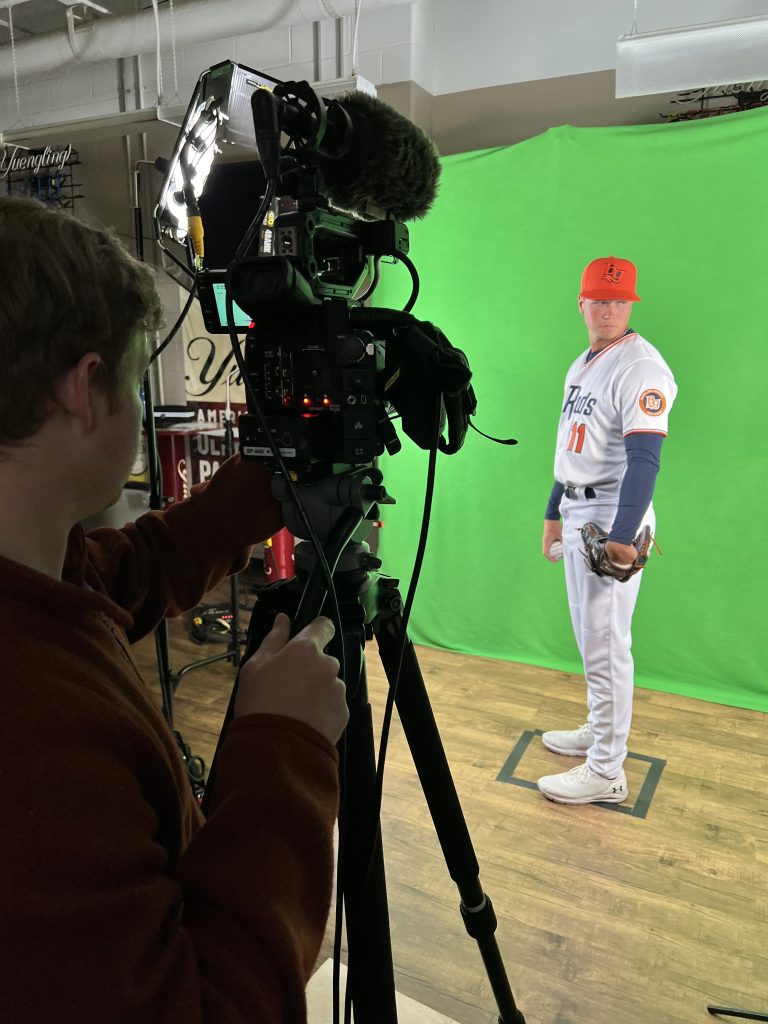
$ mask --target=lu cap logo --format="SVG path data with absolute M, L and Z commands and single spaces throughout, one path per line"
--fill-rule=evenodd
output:
M 640 297 L 636 293 L 635 287 L 637 271 L 632 261 L 617 257 L 609 256 L 595 259 L 584 268 L 581 280 L 580 297 L 600 301 L 608 300 L 640 301 Z
M 622 268 L 620 268 L 614 263 L 609 263 L 606 268 L 602 276 L 603 279 L 613 284 L 619 284 L 624 276 L 626 271 Z

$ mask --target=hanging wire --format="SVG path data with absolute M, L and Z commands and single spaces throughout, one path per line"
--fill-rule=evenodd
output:
M 637 16 L 638 4 L 638 0 L 634 0 L 633 21 L 632 27 L 630 33 L 630 35 L 638 34 Z
M 174 87 L 174 93 L 172 101 L 179 101 L 178 88 L 177 57 L 176 49 L 175 30 L 174 0 L 169 0 L 172 56 L 173 77 Z
M 156 34 L 156 63 L 157 85 L 157 104 L 162 105 L 164 101 L 163 94 L 163 85 L 160 36 L 160 29 L 158 0 L 152 0 L 154 15 Z
M 18 82 L 18 73 L 15 40 L 13 26 L 12 8 L 9 4 L 6 9 L 8 13 L 8 23 L 10 34 L 13 73 L 17 115 L 17 123 L 21 123 L 20 96 L 20 92 Z
M 352 75 L 356 75 L 359 73 L 358 62 L 358 36 L 360 12 L 362 4 L 362 0 L 355 0 L 354 9 L 354 23 L 352 49 Z
M 150 364 L 159 358 L 173 340 L 186 317 L 197 294 L 197 277 L 195 275 L 184 306 L 177 320 L 166 337 L 155 349 L 152 353 L 149 360 Z

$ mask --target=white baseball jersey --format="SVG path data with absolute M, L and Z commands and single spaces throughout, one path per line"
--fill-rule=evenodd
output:
M 555 455 L 554 478 L 561 483 L 618 491 L 626 466 L 625 437 L 634 432 L 651 432 L 666 435 L 668 430 L 668 415 L 677 393 L 677 387 L 672 373 L 661 355 L 646 339 L 635 333 L 629 333 L 616 340 L 587 362 L 588 352 L 580 354 L 567 373 Z

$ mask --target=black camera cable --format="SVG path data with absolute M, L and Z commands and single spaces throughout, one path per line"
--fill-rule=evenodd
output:
M 371 820 L 373 824 L 370 839 L 370 851 L 363 889 L 369 885 L 374 861 L 383 795 L 384 772 L 395 702 L 406 648 L 408 641 L 407 629 L 425 556 L 434 494 L 438 445 L 440 433 L 442 394 L 436 396 L 435 417 L 435 429 L 429 454 L 424 506 L 419 539 L 407 595 L 401 618 L 401 643 L 396 676 L 389 689 L 383 717 L 376 768 L 374 805 Z M 344 867 L 342 857 L 343 844 L 339 843 L 337 874 L 338 878 L 333 949 L 334 974 L 333 979 L 333 1024 L 339 1024 L 339 967 L 341 955 L 343 917 L 343 887 Z M 351 1011 L 351 990 L 348 979 L 345 1000 L 344 1024 L 349 1024 Z M 343 826 L 342 819 L 343 807 L 340 812 L 340 831 Z
M 235 327 L 234 305 L 231 293 L 226 289 L 226 321 L 233 353 L 252 409 L 256 415 L 304 525 L 306 537 L 313 546 L 326 586 L 334 624 L 341 679 L 345 679 L 346 669 L 341 616 L 331 570 L 319 540 L 260 405 L 250 378 Z M 258 233 L 275 196 L 280 168 L 280 129 L 277 118 L 275 98 L 269 90 L 257 90 L 251 98 L 256 142 L 266 179 L 265 190 L 258 210 L 242 239 L 235 254 L 235 262 L 246 256 Z M 236 679 L 209 774 L 203 805 L 204 812 L 209 804 L 215 780 L 217 756 L 233 714 L 238 684 Z M 326 597 L 318 592 L 319 605 L 314 613 L 302 600 L 302 617 L 296 616 L 292 625 L 293 636 L 319 614 Z
M 305 527 L 307 538 L 314 548 L 333 611 L 333 619 L 340 651 L 341 678 L 344 679 L 345 668 L 341 635 L 342 626 L 332 574 L 323 549 L 300 498 L 298 490 L 285 463 L 259 403 L 248 373 L 235 328 L 233 300 L 227 289 L 226 300 L 226 315 L 231 345 L 251 406 L 255 413 Z M 274 197 L 277 185 L 277 178 L 273 172 L 267 179 L 265 192 L 258 210 L 239 245 L 235 257 L 235 262 L 245 257 L 254 241 Z M 314 601 L 312 607 L 303 597 L 300 605 L 301 615 L 297 614 L 293 627 L 296 632 L 319 615 L 325 596 L 315 584 L 313 588 Z
M 158 234 L 156 238 L 158 246 L 165 255 L 169 257 L 174 264 L 187 276 L 193 279 L 196 277 L 196 271 L 192 270 L 187 266 L 169 249 L 163 244 L 162 237 Z
M 319 614 L 327 594 L 332 610 L 331 616 L 336 633 L 338 658 L 340 665 L 340 676 L 344 681 L 346 673 L 341 616 L 330 567 L 321 543 L 310 521 L 295 484 L 285 463 L 259 403 L 244 360 L 234 323 L 234 304 L 231 294 L 226 294 L 226 314 L 232 348 L 249 399 L 249 403 L 256 415 L 288 487 L 293 501 L 303 521 L 307 537 L 315 551 L 326 589 L 318 588 L 313 589 L 316 608 L 308 608 L 302 597 L 302 618 L 297 614 L 292 624 L 292 636 Z M 207 813 L 215 783 L 218 755 L 229 725 L 233 716 L 238 686 L 236 678 L 209 773 L 203 803 L 203 810 Z M 268 190 L 262 205 L 266 211 L 272 199 Z
M 149 360 L 150 364 L 156 360 L 169 345 L 176 335 L 186 317 L 197 294 L 197 276 L 195 273 L 188 295 L 186 302 L 177 320 L 166 337 L 154 351 Z
M 409 271 L 412 282 L 412 292 L 407 302 L 402 311 L 410 313 L 414 306 L 418 297 L 420 289 L 420 283 L 418 273 L 414 264 L 406 254 L 402 253 L 395 253 L 394 258 L 404 264 Z
M 233 324 L 234 319 L 233 302 L 231 295 L 227 294 L 226 301 L 227 322 L 230 327 L 230 338 L 235 356 L 250 402 L 287 485 L 293 501 L 300 515 L 306 531 L 306 536 L 314 548 L 331 603 L 333 612 L 333 619 L 339 644 L 342 673 L 344 669 L 343 649 L 341 645 L 341 619 L 332 574 L 321 543 L 310 521 L 299 494 L 298 489 L 293 481 L 255 393 L 239 343 Z M 294 631 L 306 625 L 320 613 L 320 608 L 308 610 L 305 605 L 306 612 L 310 617 L 300 623 L 297 618 L 293 625 Z

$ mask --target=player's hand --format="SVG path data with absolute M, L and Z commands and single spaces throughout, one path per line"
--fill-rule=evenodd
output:
M 545 558 L 554 563 L 562 559 L 562 522 L 559 520 L 545 520 L 542 541 L 542 552 Z M 552 552 L 552 546 L 556 542 L 560 545 L 559 552 L 555 547 L 555 553 Z
M 638 555 L 637 549 L 632 545 L 626 545 L 612 541 L 607 541 L 605 545 L 605 550 L 606 554 L 611 561 L 618 565 L 632 565 L 636 559 Z
M 256 713 L 287 716 L 306 723 L 336 745 L 344 730 L 349 717 L 344 683 L 338 678 L 339 661 L 323 652 L 335 634 L 334 624 L 325 617 L 317 618 L 291 639 L 289 617 L 281 613 L 276 618 L 272 629 L 253 656 L 241 666 L 234 717 Z

